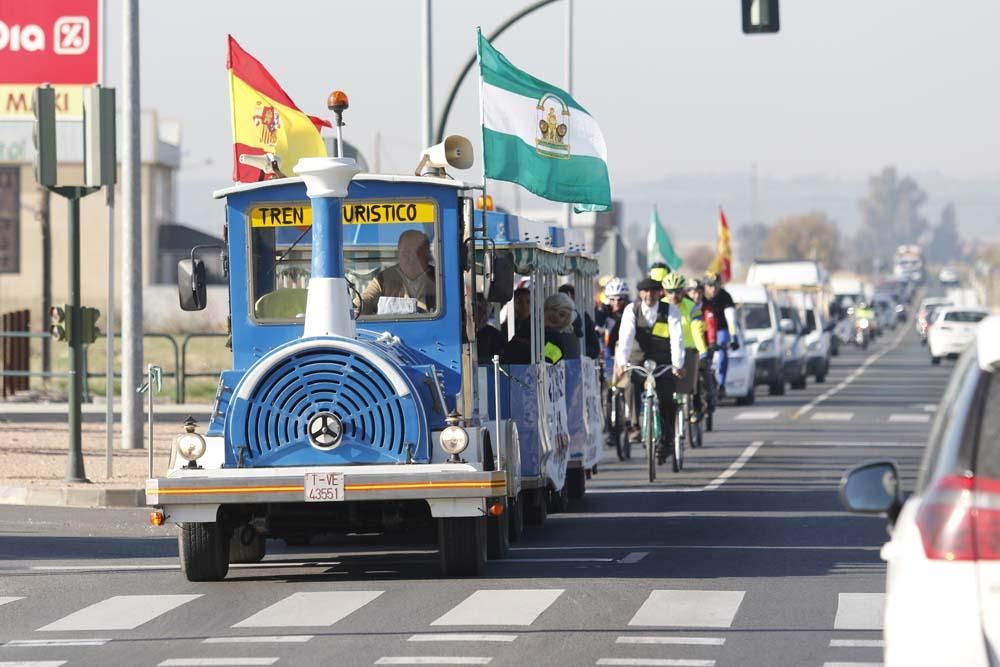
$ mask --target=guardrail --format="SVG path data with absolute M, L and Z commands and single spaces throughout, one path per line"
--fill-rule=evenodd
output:
M 144 339 L 160 339 L 168 341 L 173 351 L 173 372 L 163 372 L 162 377 L 175 379 L 175 402 L 185 403 L 188 378 L 217 377 L 221 371 L 203 372 L 187 372 L 187 355 L 189 342 L 194 339 L 225 338 L 228 334 L 218 333 L 194 333 L 185 335 L 179 345 L 174 335 L 164 333 L 152 332 L 143 334 Z M 0 377 L 34 378 L 72 378 L 72 371 L 24 371 L 2 369 L 0 373 Z M 0 338 L 28 339 L 33 338 L 51 338 L 50 334 L 45 332 L 0 331 Z M 89 346 L 84 346 L 84 365 L 87 370 L 86 379 L 106 377 L 104 372 L 91 372 L 88 365 L 89 359 L 87 353 Z M 85 381 L 85 400 L 89 401 L 89 390 Z M 117 379 L 122 378 L 119 372 L 113 375 Z M 115 337 L 120 338 L 121 334 L 116 333 Z

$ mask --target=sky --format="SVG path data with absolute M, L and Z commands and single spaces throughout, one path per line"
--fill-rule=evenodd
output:
M 657 188 L 678 176 L 748 175 L 754 163 L 762 182 L 809 177 L 859 183 L 889 163 L 906 173 L 933 173 L 950 180 L 994 181 L 999 179 L 1000 50 L 994 47 L 1000 4 L 994 0 L 950 0 L 946 4 L 903 0 L 781 0 L 781 33 L 749 36 L 741 33 L 739 1 L 727 0 L 574 0 L 574 97 L 598 120 L 607 141 L 613 192 L 656 198 Z M 179 181 L 181 222 L 205 228 L 219 211 L 210 201 L 210 190 L 230 184 L 231 136 L 225 50 L 229 32 L 263 63 L 305 112 L 326 116 L 325 98 L 332 89 L 346 90 L 352 99 L 344 135 L 374 163 L 374 137 L 380 133 L 379 165 L 385 173 L 411 172 L 420 155 L 420 1 L 414 0 L 264 1 L 260 0 L 140 2 L 141 106 L 182 122 L 184 159 Z M 464 61 L 473 53 L 477 24 L 487 33 L 529 1 L 433 0 L 433 61 L 435 116 Z M 557 2 L 520 21 L 494 43 L 514 64 L 551 83 L 564 84 L 564 3 Z M 472 77 L 461 88 L 447 130 L 479 142 L 477 84 Z M 109 17 L 109 84 L 117 86 L 121 71 L 121 11 L 114 2 Z M 479 182 L 481 162 L 472 169 L 458 176 Z M 510 199 L 514 189 L 498 187 L 499 196 Z M 746 220 L 750 212 L 740 209 L 729 217 Z M 749 207 L 748 196 L 732 206 Z

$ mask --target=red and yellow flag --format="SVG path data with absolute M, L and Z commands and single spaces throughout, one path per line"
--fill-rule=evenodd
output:
M 269 152 L 278 156 L 280 169 L 286 175 L 291 175 L 293 166 L 303 157 L 326 156 L 325 145 L 320 135 L 319 127 L 331 127 L 331 122 L 304 114 L 260 62 L 244 50 L 230 34 L 228 38 L 227 69 L 229 73 L 233 123 L 234 161 L 233 180 L 239 182 L 253 182 L 265 179 L 263 173 L 255 167 L 240 164 L 239 155 L 263 155 Z
M 731 255 L 730 232 L 727 220 L 720 206 L 719 213 L 719 218 L 717 236 L 717 246 L 716 255 L 709 269 L 709 272 L 718 273 L 723 282 L 727 282 L 731 281 Z

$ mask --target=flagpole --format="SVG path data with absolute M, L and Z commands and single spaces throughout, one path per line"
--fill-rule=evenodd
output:
M 566 0 L 565 46 L 565 56 L 564 60 L 565 70 L 565 81 L 567 94 L 572 95 L 573 77 L 573 0 Z M 568 203 L 564 205 L 564 213 L 565 227 L 568 229 L 572 227 L 572 204 Z

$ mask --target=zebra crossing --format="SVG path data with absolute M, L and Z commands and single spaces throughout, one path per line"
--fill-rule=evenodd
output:
M 832 423 L 844 423 L 855 422 L 859 423 L 916 424 L 928 424 L 932 420 L 934 411 L 889 413 L 881 412 L 861 412 L 837 410 L 819 410 L 809 413 L 808 418 L 811 422 Z M 774 421 L 786 414 L 779 410 L 766 410 L 754 409 L 736 413 L 732 420 L 742 422 L 763 422 Z
M 420 619 L 427 632 L 398 632 L 382 627 L 386 635 L 397 635 L 379 647 L 386 652 L 367 665 L 485 665 L 502 656 L 504 647 L 530 638 L 519 635 L 516 627 L 541 633 L 557 625 L 560 614 L 578 609 L 585 600 L 594 605 L 594 596 L 579 597 L 574 590 L 558 588 L 526 589 L 495 589 L 481 588 L 450 602 L 449 610 Z M 727 633 L 744 631 L 751 624 L 739 618 L 765 591 L 670 589 L 649 590 L 631 609 L 622 608 L 617 633 L 611 632 L 601 651 L 595 651 L 587 664 L 640 666 L 715 667 L 720 657 L 716 653 L 735 639 Z M 249 651 L 260 655 L 160 657 L 148 663 L 161 667 L 294 664 L 295 647 L 329 641 L 328 633 L 302 634 L 301 629 L 330 629 L 369 609 L 381 617 L 380 609 L 402 603 L 400 596 L 413 594 L 404 590 L 295 591 L 249 615 L 234 613 L 225 619 L 228 604 L 215 611 L 220 624 L 232 631 L 217 633 L 215 627 L 205 629 L 211 635 L 178 642 L 188 654 L 200 646 Z M 30 665 L 101 664 L 81 661 L 97 654 L 80 654 L 67 650 L 85 646 L 99 651 L 195 604 L 211 603 L 213 593 L 196 594 L 117 595 L 85 606 L 6 639 L 11 627 L 0 615 L 0 667 L 26 667 Z M 842 592 L 823 601 L 836 609 L 825 650 L 832 659 L 816 666 L 879 664 L 838 660 L 839 655 L 855 658 L 860 651 L 880 660 L 882 643 L 876 636 L 858 633 L 880 630 L 884 594 Z M 6 609 L 15 614 L 17 605 L 31 607 L 31 598 L 5 598 Z M 62 635 L 39 638 L 31 632 Z M 242 633 L 262 629 L 260 635 Z M 336 636 L 351 635 L 350 628 Z

